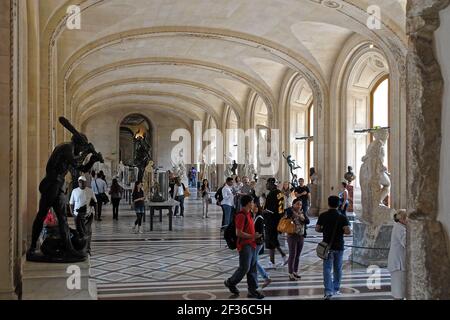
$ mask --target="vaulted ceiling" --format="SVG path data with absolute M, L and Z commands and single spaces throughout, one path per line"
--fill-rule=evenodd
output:
M 46 0 L 39 2 L 41 29 L 50 41 L 52 60 L 48 71 L 57 80 L 55 96 L 62 97 L 65 110 L 69 110 L 82 121 L 99 112 L 104 112 L 113 107 L 130 105 L 157 106 L 163 111 L 165 107 L 191 118 L 203 119 L 207 113 L 219 122 L 227 105 L 239 115 L 243 115 L 250 95 L 257 93 L 269 108 L 277 104 L 285 75 L 297 72 L 314 79 L 324 87 L 329 86 L 335 60 L 344 44 L 354 33 L 378 43 L 385 41 L 401 43 L 405 41 L 405 0 L 216 0 Z M 67 6 L 79 3 L 81 10 L 81 30 L 70 30 L 65 26 Z M 367 7 L 377 4 L 381 10 L 381 29 L 369 29 Z

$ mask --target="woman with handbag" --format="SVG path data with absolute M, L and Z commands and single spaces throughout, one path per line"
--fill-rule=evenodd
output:
M 136 233 L 143 233 L 143 230 L 141 229 L 142 225 L 142 220 L 143 216 L 145 213 L 145 197 L 143 189 L 143 183 L 139 181 L 138 180 L 135 185 L 132 195 L 132 199 L 134 204 L 135 212 L 137 217 L 133 230 Z
M 178 201 L 180 206 L 176 206 L 174 214 L 174 218 L 178 213 L 179 208 L 180 210 L 180 216 L 184 218 L 184 203 L 185 195 L 187 194 L 186 191 L 188 191 L 185 186 L 181 181 L 179 177 L 177 177 L 175 181 L 174 192 L 174 200 Z
M 293 225 L 291 232 L 287 234 L 287 239 L 289 251 L 288 268 L 289 275 L 289 279 L 292 281 L 300 280 L 302 278 L 298 274 L 299 265 L 299 261 L 303 247 L 304 242 L 304 238 L 306 234 L 306 227 L 310 222 L 308 217 L 303 213 L 302 208 L 302 201 L 298 198 L 293 201 L 292 208 L 286 209 L 286 218 L 291 220 Z
M 204 179 L 202 183 L 202 185 L 200 189 L 201 190 L 202 202 L 203 219 L 208 218 L 208 211 L 209 205 L 211 200 L 210 193 L 209 183 L 207 179 Z

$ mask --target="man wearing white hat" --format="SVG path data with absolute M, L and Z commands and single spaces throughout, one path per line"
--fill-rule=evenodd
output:
M 77 231 L 81 239 L 87 237 L 88 230 L 86 230 L 86 220 L 88 216 L 87 208 L 94 202 L 97 207 L 97 200 L 94 193 L 91 189 L 86 187 L 87 183 L 87 179 L 83 176 L 79 176 L 78 181 L 79 187 L 72 191 L 69 203 L 70 204 L 71 212 L 75 218 L 75 222 Z M 88 244 L 88 251 L 90 251 L 90 247 Z

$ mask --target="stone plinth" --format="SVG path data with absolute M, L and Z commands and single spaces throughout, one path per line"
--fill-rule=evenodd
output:
M 386 267 L 387 263 L 391 239 L 391 236 L 393 225 L 383 225 L 380 227 L 373 227 L 359 221 L 355 221 L 353 224 L 353 244 L 354 248 L 352 248 L 351 261 L 365 266 L 376 265 L 380 267 Z M 376 249 L 368 249 L 356 248 L 355 247 L 374 248 Z
M 22 300 L 97 300 L 97 291 L 95 281 L 89 279 L 90 271 L 90 264 L 89 259 L 85 262 L 69 264 L 27 262 L 24 257 L 22 267 L 23 272 L 22 285 Z

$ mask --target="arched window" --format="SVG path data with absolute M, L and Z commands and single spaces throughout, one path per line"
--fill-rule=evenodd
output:
M 230 109 L 229 114 L 227 126 L 228 127 L 226 128 L 231 130 L 227 130 L 227 148 L 226 146 L 227 153 L 230 153 L 232 159 L 237 161 L 238 159 L 238 122 L 236 114 L 234 110 Z
M 371 126 L 374 127 L 378 126 L 381 127 L 389 127 L 389 80 L 388 76 L 385 76 L 374 86 L 371 92 Z M 386 155 L 384 164 L 388 169 L 389 165 L 389 140 L 386 149 Z M 370 138 L 373 139 L 373 137 Z
M 309 175 L 309 168 L 314 167 L 314 139 L 312 138 L 308 140 L 307 152 L 308 154 L 308 167 L 307 165 L 308 173 L 308 177 Z M 314 137 L 314 105 L 311 103 L 310 107 L 308 109 L 308 133 L 309 137 Z
M 253 123 L 256 130 L 256 136 L 254 141 L 250 141 L 250 145 L 253 152 L 252 157 L 253 157 L 252 161 L 256 169 L 260 165 L 259 160 L 260 160 L 258 156 L 260 153 L 261 147 L 259 144 L 260 141 L 269 141 L 270 134 L 268 113 L 268 109 L 266 105 L 262 99 L 258 96 L 256 99 L 253 112 Z M 256 145 L 252 144 L 256 141 Z

